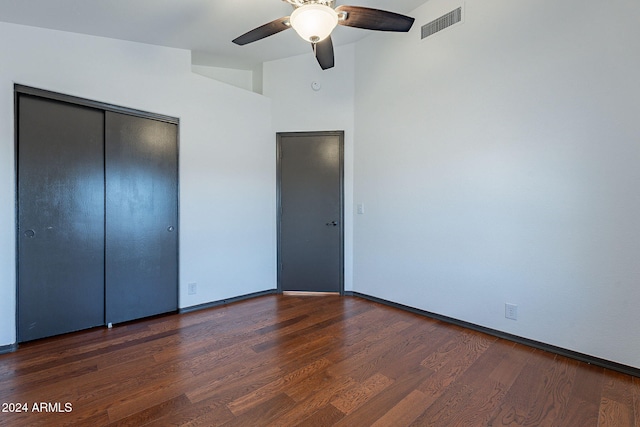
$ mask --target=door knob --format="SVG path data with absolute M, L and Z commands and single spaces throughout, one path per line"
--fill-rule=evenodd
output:
M 332 222 L 326 223 L 327 226 L 331 226 L 335 227 L 339 224 L 335 221 L 330 221 Z
M 173 226 L 169 226 L 168 228 L 167 226 L 167 230 L 168 232 L 172 232 L 174 231 L 174 227 Z
M 35 237 L 35 231 L 31 229 L 24 231 L 24 234 L 26 237 L 31 238 Z

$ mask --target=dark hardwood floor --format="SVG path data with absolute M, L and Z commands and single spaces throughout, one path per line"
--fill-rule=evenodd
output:
M 640 379 L 615 372 L 354 297 L 272 295 L 187 314 L 165 316 L 114 327 L 91 330 L 21 345 L 17 352 L 0 356 L 0 426 L 60 426 L 65 425 L 172 426 L 352 426 L 640 426 Z

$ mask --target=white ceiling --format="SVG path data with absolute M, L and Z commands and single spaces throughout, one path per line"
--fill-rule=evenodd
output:
M 256 27 L 291 13 L 292 7 L 280 0 L 0 0 L 0 21 L 72 32 L 126 40 L 190 50 L 194 52 L 194 62 L 204 65 L 249 69 L 262 62 L 309 52 L 312 48 L 292 31 L 285 31 L 249 45 L 237 46 L 230 41 L 236 37 Z M 337 4 L 344 4 L 382 9 L 407 14 L 427 0 L 348 0 L 344 3 L 338 0 Z M 334 46 L 351 43 L 367 35 L 370 31 L 339 26 L 333 33 Z

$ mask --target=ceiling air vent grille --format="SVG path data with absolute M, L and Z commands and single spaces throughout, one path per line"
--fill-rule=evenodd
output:
M 422 26 L 422 34 L 421 38 L 424 39 L 444 29 L 461 21 L 462 19 L 462 6 Z

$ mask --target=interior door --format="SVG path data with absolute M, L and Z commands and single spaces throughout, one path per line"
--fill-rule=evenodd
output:
M 277 138 L 278 162 L 278 196 L 279 210 L 278 233 L 278 291 L 343 292 L 343 132 L 331 132 L 278 133 Z
M 27 95 L 19 94 L 17 102 L 18 225 L 17 230 L 18 254 L 18 341 L 22 342 L 96 326 L 104 324 L 104 228 L 103 141 L 104 113 L 99 110 Z
M 106 115 L 105 157 L 106 199 L 106 252 L 105 257 L 106 323 L 117 323 L 153 315 L 177 310 L 178 286 L 178 191 L 177 124 L 108 111 Z

